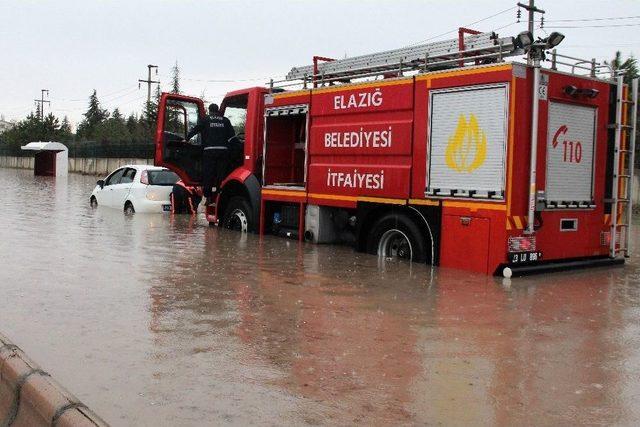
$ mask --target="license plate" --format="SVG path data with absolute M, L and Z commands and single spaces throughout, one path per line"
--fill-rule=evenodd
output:
M 519 253 L 513 253 L 509 254 L 509 257 L 511 264 L 517 264 L 537 262 L 542 260 L 542 252 L 521 252 Z
M 163 206 L 162 204 L 163 211 L 167 212 L 171 211 L 171 205 L 169 204 L 164 204 Z

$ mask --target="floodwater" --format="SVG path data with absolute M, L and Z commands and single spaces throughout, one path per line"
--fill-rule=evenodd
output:
M 57 179 L 32 177 L 31 172 L 0 168 L 0 329 L 84 402 L 113 425 L 216 425 L 220 424 L 455 425 L 638 425 L 640 419 L 640 264 L 637 255 L 626 266 L 556 274 L 505 281 L 496 278 L 402 263 L 387 263 L 344 247 L 303 245 L 276 237 L 263 239 L 208 227 L 203 220 L 163 215 L 124 216 L 120 210 L 91 209 L 87 200 L 96 178 L 77 175 Z

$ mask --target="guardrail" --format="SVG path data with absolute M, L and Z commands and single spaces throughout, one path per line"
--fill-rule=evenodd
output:
M 0 426 L 65 426 L 96 427 L 108 426 L 108 424 L 65 389 L 35 363 L 26 356 L 23 351 L 5 337 L 0 334 Z

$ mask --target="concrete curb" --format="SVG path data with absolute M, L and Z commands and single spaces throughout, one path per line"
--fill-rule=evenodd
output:
M 73 426 L 92 427 L 105 427 L 109 425 L 59 384 L 47 373 L 25 355 L 23 351 L 0 334 L 0 427 L 41 426 L 48 426 L 69 427 Z

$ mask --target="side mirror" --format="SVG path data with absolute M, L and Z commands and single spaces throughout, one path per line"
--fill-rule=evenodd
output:
M 101 179 L 102 180 L 98 180 L 97 182 L 97 186 L 98 185 L 102 188 L 104 188 L 105 181 Z

